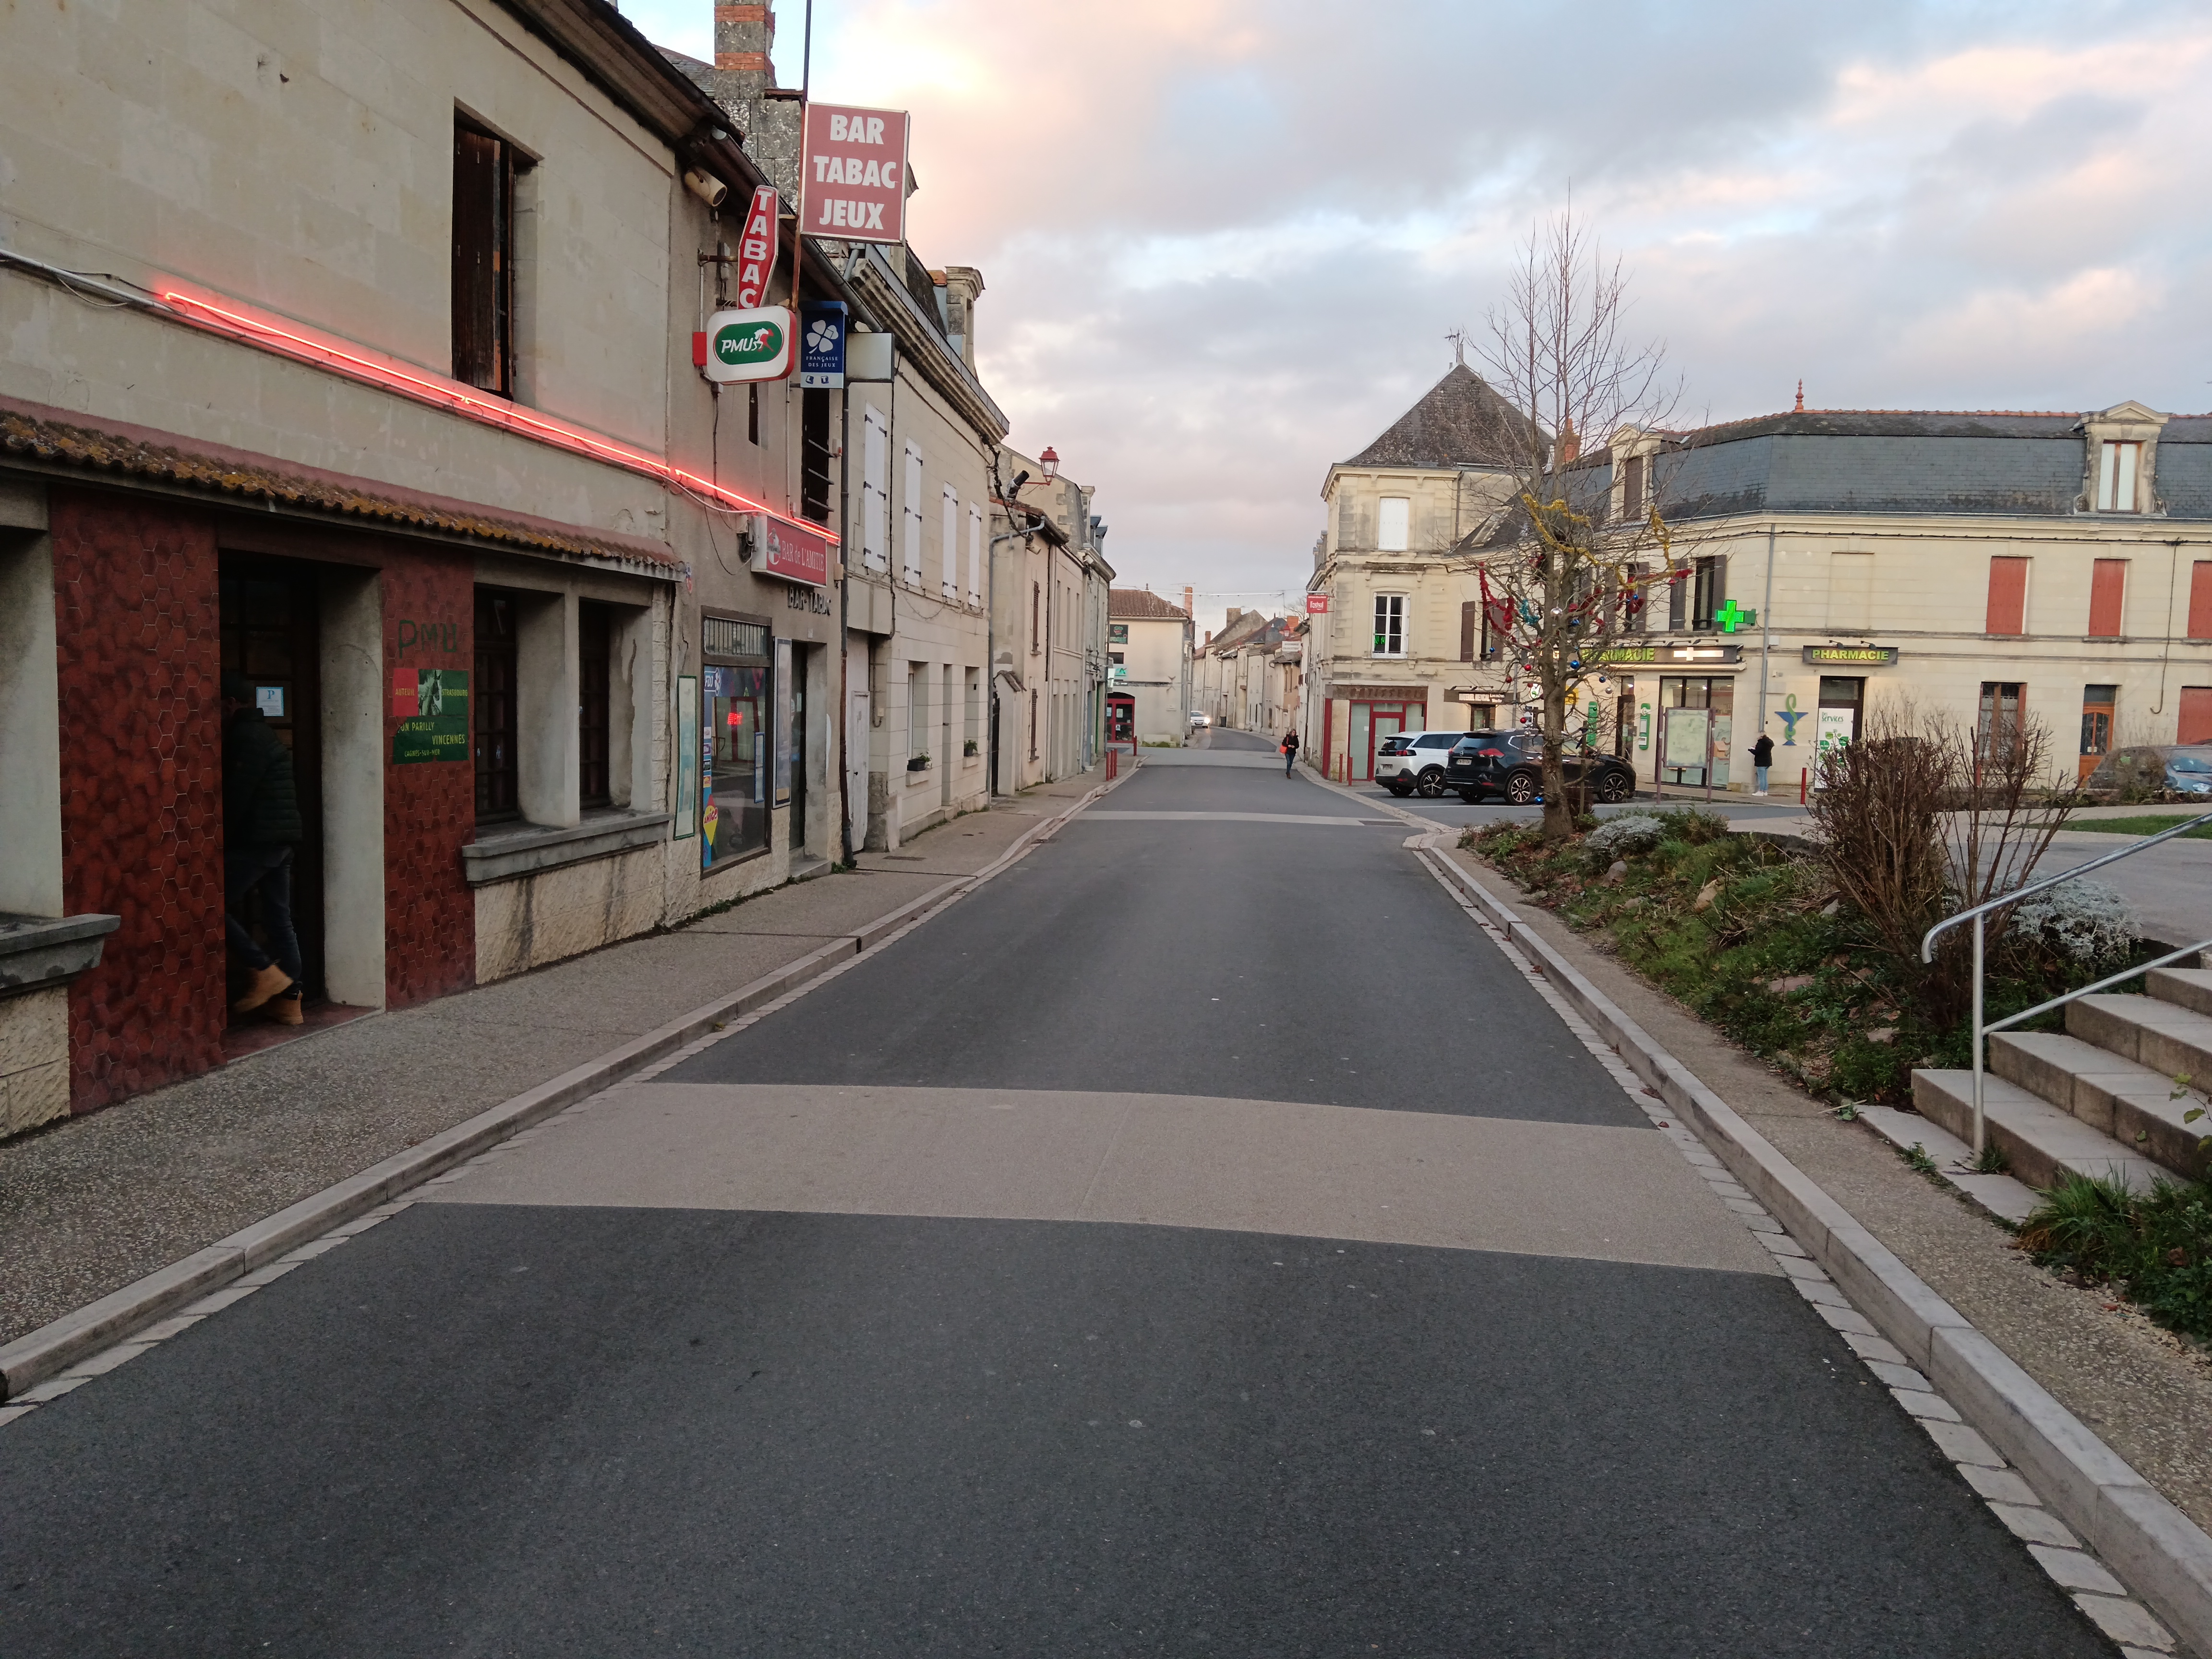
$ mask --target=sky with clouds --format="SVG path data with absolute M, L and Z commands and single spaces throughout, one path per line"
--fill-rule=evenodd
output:
M 1627 263 L 1637 333 L 1663 341 L 1691 423 L 1787 409 L 1802 375 L 1808 407 L 2085 410 L 2132 397 L 2174 412 L 2212 406 L 2212 9 L 2154 0 L 1776 6 L 1767 0 L 1317 3 L 1317 0 L 1130 0 L 1114 7 L 1000 0 L 819 0 L 812 86 L 823 98 L 914 111 L 912 242 L 928 262 L 976 264 L 988 284 L 976 316 L 981 370 L 1025 450 L 1054 445 L 1070 474 L 1094 485 L 1122 583 L 1199 591 L 1204 626 L 1226 605 L 1288 605 L 1310 570 L 1326 466 L 1361 449 L 1449 366 L 1451 328 L 1480 329 L 1520 240 L 1565 202 Z M 711 0 L 624 0 L 624 11 L 657 41 L 711 58 Z M 799 82 L 804 4 L 783 0 L 775 60 L 782 82 Z

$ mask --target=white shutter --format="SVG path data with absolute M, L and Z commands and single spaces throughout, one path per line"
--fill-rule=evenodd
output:
M 979 605 L 982 603 L 983 515 L 980 507 L 971 501 L 969 507 L 969 540 L 967 597 L 971 605 Z
M 902 570 L 907 580 L 919 586 L 922 574 L 921 539 L 922 517 L 919 504 L 923 485 L 923 456 L 917 446 L 908 444 L 905 453 L 905 473 L 902 507 Z
M 861 526 L 863 565 L 871 570 L 888 569 L 887 498 L 889 434 L 884 415 L 872 405 L 865 405 L 865 422 Z
M 947 599 L 957 599 L 958 594 L 957 578 L 959 503 L 957 491 L 950 484 L 943 487 L 941 510 L 941 594 Z

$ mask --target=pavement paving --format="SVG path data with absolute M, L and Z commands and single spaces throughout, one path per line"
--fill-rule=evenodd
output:
M 558 1118 L 386 1221 L 0 1431 L 0 1620 L 14 1655 L 284 1651 L 954 1653 L 2104 1656 L 2112 1651 L 1803 1295 L 1713 1184 L 1405 850 L 1403 832 L 1343 824 L 1347 799 L 1304 779 L 1196 759 L 1140 769 L 1108 810 L 1206 816 L 1079 819 L 945 912 L 776 1010 Z

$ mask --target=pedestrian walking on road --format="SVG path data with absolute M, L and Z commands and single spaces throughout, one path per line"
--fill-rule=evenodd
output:
M 1768 794 L 1769 771 L 1771 764 L 1774 746 L 1771 736 L 1762 732 L 1750 750 L 1754 767 L 1755 794 L 1762 798 Z
M 1297 732 L 1293 730 L 1286 732 L 1281 745 L 1281 751 L 1285 758 L 1285 777 L 1291 776 L 1294 769 L 1299 741 Z
M 226 924 L 227 940 L 252 974 L 243 994 L 232 1006 L 240 1014 L 261 1008 L 278 1024 L 302 1024 L 301 957 L 290 908 L 292 862 L 303 833 L 289 747 L 265 722 L 251 680 L 242 673 L 227 672 L 222 676 Z M 249 895 L 259 894 L 261 926 L 276 955 L 257 944 L 241 916 Z

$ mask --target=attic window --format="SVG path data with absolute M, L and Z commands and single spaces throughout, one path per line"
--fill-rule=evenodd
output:
M 2097 487 L 2097 511 L 2133 513 L 2138 511 L 2138 484 L 2142 444 L 2134 441 L 2106 441 L 2100 446 Z
M 1621 514 L 1624 519 L 1635 519 L 1642 516 L 1644 512 L 1646 459 L 1639 455 L 1626 458 L 1623 465 L 1622 481 Z

